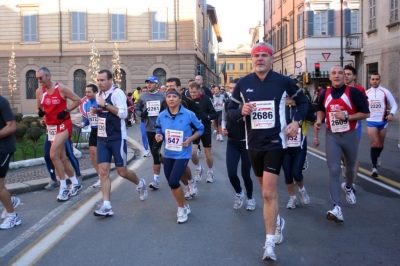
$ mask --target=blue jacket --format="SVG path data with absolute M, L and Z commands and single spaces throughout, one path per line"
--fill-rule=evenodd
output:
M 193 112 L 187 109 L 181 105 L 180 109 L 174 119 L 171 115 L 168 108 L 161 112 L 157 118 L 156 123 L 156 134 L 162 134 L 164 139 L 164 157 L 174 159 L 191 159 L 192 145 L 191 143 L 188 147 L 182 147 L 182 151 L 177 151 L 171 150 L 166 147 L 169 141 L 175 141 L 170 139 L 166 136 L 166 130 L 169 129 L 170 130 L 183 131 L 183 137 L 182 142 L 193 135 L 192 129 L 196 132 L 202 135 L 204 131 L 204 126 L 196 116 Z
M 86 117 L 87 117 L 84 122 L 85 127 L 86 126 L 90 124 L 91 124 L 92 129 L 93 128 L 97 128 L 97 125 L 96 126 L 92 126 L 92 124 L 90 122 L 89 117 L 89 115 L 91 119 L 95 119 L 97 124 L 97 115 L 94 117 L 90 115 L 90 110 L 91 106 L 98 108 L 98 104 L 97 103 L 96 98 L 89 100 L 84 104 L 84 110 L 86 113 Z

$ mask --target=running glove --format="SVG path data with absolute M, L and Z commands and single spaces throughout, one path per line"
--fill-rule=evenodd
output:
M 44 111 L 40 108 L 38 108 L 38 112 L 37 113 L 39 117 L 42 117 L 47 113 Z
M 59 119 L 65 119 L 65 118 L 69 112 L 68 112 L 65 110 L 64 110 L 58 114 L 57 117 Z
M 142 112 L 141 117 L 142 118 L 148 118 L 148 112 L 146 107 L 145 111 Z

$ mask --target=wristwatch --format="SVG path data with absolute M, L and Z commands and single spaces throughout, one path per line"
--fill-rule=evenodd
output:
M 302 127 L 303 120 L 298 120 L 300 121 L 297 121 L 300 127 L 301 125 Z
M 349 117 L 349 115 L 347 114 L 343 115 L 345 116 L 345 121 L 348 121 Z
M 104 105 L 104 109 L 105 107 L 106 109 L 109 104 L 107 101 Z

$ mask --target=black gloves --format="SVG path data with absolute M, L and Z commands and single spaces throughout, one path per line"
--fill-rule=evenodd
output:
M 38 108 L 38 112 L 37 113 L 39 117 L 42 117 L 47 113 L 44 111 L 40 108 Z
M 145 111 L 142 112 L 141 117 L 142 118 L 148 118 L 148 112 L 146 107 Z
M 66 110 L 64 110 L 58 114 L 57 117 L 59 119 L 65 119 L 65 118 L 69 112 Z

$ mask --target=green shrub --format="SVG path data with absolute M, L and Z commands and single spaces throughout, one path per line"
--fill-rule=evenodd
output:
M 40 138 L 43 135 L 44 131 L 38 127 L 32 127 L 28 129 L 26 133 L 26 138 L 33 141 L 33 144 L 36 145 L 36 143 Z
M 22 118 L 22 123 L 29 127 L 31 127 L 31 123 L 33 122 L 37 122 L 38 121 L 38 117 L 28 116 Z
M 16 113 L 14 116 L 17 123 L 21 122 L 23 117 L 23 114 L 21 113 Z
M 17 123 L 16 128 L 16 130 L 14 134 L 15 138 L 15 140 L 19 141 L 23 141 L 22 140 L 28 129 L 28 126 L 23 124 Z

